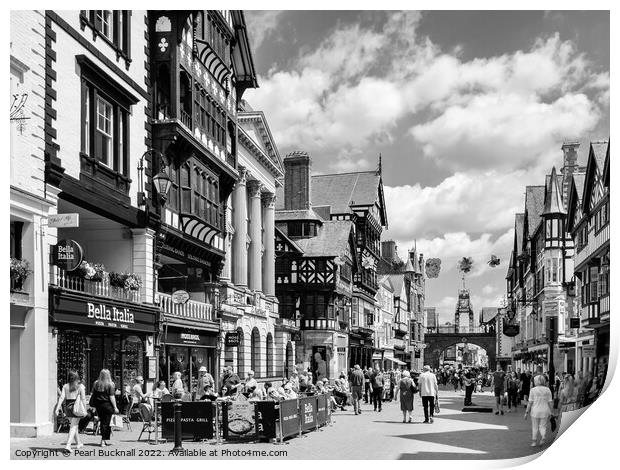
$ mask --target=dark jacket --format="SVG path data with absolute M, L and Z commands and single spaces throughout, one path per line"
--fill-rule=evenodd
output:
M 383 373 L 374 371 L 371 374 L 370 378 L 371 380 L 371 384 L 373 388 L 380 388 L 384 387 L 384 378 Z
M 365 376 L 364 378 L 364 373 L 360 370 L 354 370 L 351 375 L 351 386 L 357 386 L 362 387 L 364 384 Z

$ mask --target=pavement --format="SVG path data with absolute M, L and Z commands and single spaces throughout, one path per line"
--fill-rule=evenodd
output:
M 79 454 L 75 451 L 68 455 L 62 453 L 67 434 L 63 433 L 37 438 L 11 438 L 10 449 L 12 459 L 149 459 L 176 458 L 235 459 L 383 459 L 391 460 L 432 459 L 462 460 L 467 459 L 510 459 L 528 456 L 541 452 L 545 447 L 530 448 L 530 421 L 524 419 L 524 406 L 519 407 L 516 412 L 503 414 L 462 412 L 464 393 L 442 388 L 440 395 L 441 413 L 436 416 L 433 424 L 424 424 L 421 400 L 417 395 L 414 405 L 414 418 L 412 423 L 402 423 L 402 415 L 398 401 L 385 403 L 382 412 L 374 412 L 371 405 L 362 404 L 362 414 L 355 416 L 351 406 L 345 411 L 337 411 L 332 416 L 332 424 L 319 430 L 286 440 L 284 444 L 267 443 L 219 444 L 212 442 L 183 442 L 185 455 L 172 454 L 173 442 L 155 444 L 137 440 L 141 424 L 132 422 L 132 431 L 127 430 L 115 432 L 112 437 L 113 446 L 99 448 L 100 437 L 87 434 L 81 435 L 84 446 Z M 473 395 L 474 405 L 493 406 L 494 398 L 489 391 Z

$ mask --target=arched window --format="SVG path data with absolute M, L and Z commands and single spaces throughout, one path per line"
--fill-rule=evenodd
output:
M 274 363 L 273 358 L 273 338 L 271 333 L 268 333 L 266 340 L 266 374 L 269 378 L 275 375 L 273 367 Z
M 262 375 L 260 371 L 260 334 L 258 328 L 255 327 L 252 331 L 251 338 L 251 367 L 254 372 L 256 377 L 260 377 Z
M 290 378 L 291 374 L 292 374 L 294 365 L 293 346 L 291 341 L 288 341 L 286 347 L 285 369 L 285 374 L 286 378 Z

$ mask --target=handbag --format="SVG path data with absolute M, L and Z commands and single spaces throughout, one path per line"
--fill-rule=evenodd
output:
M 72 411 L 74 416 L 77 417 L 82 418 L 86 416 L 87 412 L 86 407 L 83 400 L 78 397 L 75 401 L 73 405 Z
M 113 414 L 111 418 L 110 425 L 111 429 L 117 431 L 119 431 L 123 429 L 123 420 L 121 415 L 119 414 Z
M 555 431 L 557 426 L 557 422 L 555 416 L 551 416 L 550 419 L 550 424 L 552 433 L 553 432 Z
M 440 409 L 439 401 L 438 400 L 438 396 L 436 396 L 435 399 L 435 405 L 434 414 L 439 414 L 441 410 Z

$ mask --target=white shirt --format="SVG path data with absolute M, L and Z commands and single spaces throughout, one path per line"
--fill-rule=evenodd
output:
M 438 395 L 438 385 L 436 377 L 433 373 L 429 372 L 423 372 L 418 379 L 418 385 L 420 392 L 420 396 L 434 396 Z
M 528 401 L 531 405 L 530 410 L 530 414 L 532 418 L 546 418 L 551 415 L 551 406 L 549 402 L 553 401 L 551 390 L 545 386 L 536 386 L 531 389 Z

